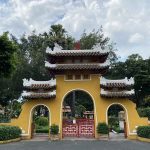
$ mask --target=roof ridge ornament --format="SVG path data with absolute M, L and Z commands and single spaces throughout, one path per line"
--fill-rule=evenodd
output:
M 95 50 L 100 50 L 101 52 L 102 49 L 100 43 L 95 43 L 97 44 L 93 45 L 92 49 Z
M 61 47 L 58 43 L 54 43 L 54 46 L 53 51 L 61 51 L 63 49 L 62 46 Z

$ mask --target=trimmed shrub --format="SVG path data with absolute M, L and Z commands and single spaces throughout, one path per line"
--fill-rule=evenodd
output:
M 59 126 L 54 124 L 50 126 L 50 134 L 55 135 L 57 135 L 59 132 Z
M 137 135 L 140 137 L 146 138 L 150 139 L 150 126 L 139 126 L 137 129 Z
M 15 126 L 2 126 L 4 125 L 0 126 L 0 141 L 3 141 L 12 139 L 19 138 L 21 135 L 21 129 L 19 127 Z
M 42 128 L 44 129 L 36 129 L 36 133 L 49 133 L 49 129 L 48 129 Z
M 40 117 L 42 116 L 38 117 L 35 119 L 35 124 L 39 126 L 48 126 L 49 122 L 47 117 Z
M 36 126 L 36 133 L 49 133 L 49 126 Z
M 105 123 L 98 123 L 97 128 L 97 133 L 100 134 L 108 134 L 109 133 L 109 129 L 107 124 Z

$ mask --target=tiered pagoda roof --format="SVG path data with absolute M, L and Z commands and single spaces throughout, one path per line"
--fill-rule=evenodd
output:
M 127 76 L 125 79 L 115 80 L 110 80 L 103 77 L 101 77 L 100 80 L 101 93 L 100 93 L 102 97 L 113 98 L 113 97 L 120 98 L 125 98 L 130 97 L 134 95 L 134 90 L 132 89 L 134 84 L 134 80 L 133 78 L 127 79 Z
M 48 58 L 46 62 L 45 60 L 45 67 L 49 69 L 50 73 L 55 75 L 58 74 L 64 74 L 65 71 L 70 71 L 75 70 L 73 71 L 83 70 L 87 70 L 91 73 L 95 73 L 99 74 L 104 72 L 108 69 L 110 64 L 107 58 L 109 54 L 109 49 L 107 48 L 106 47 L 103 51 L 99 45 L 94 46 L 91 50 L 62 50 L 62 47 L 57 44 L 55 44 L 55 46 L 53 49 L 53 50 L 49 48 L 46 49 L 47 57 Z
M 22 96 L 23 98 L 28 99 L 37 99 L 41 98 L 44 99 L 48 99 L 56 97 L 56 80 L 54 79 L 47 81 L 36 81 L 32 79 L 26 80 L 28 79 L 23 79 L 23 85 L 26 91 L 23 91 Z

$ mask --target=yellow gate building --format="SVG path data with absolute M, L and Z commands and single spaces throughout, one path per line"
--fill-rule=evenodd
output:
M 134 90 L 132 89 L 134 82 L 134 78 L 127 79 L 127 78 L 120 80 L 108 80 L 101 76 L 109 69 L 109 62 L 107 58 L 109 54 L 109 50 L 106 49 L 102 50 L 99 45 L 94 46 L 92 50 L 63 50 L 59 45 L 55 44 L 53 51 L 47 47 L 46 54 L 47 52 L 47 60 L 45 63 L 45 67 L 49 70 L 50 76 L 53 78 L 49 81 L 35 81 L 31 79 L 23 79 L 23 85 L 25 90 L 22 95 L 25 101 L 22 107 L 22 111 L 20 115 L 17 119 L 13 119 L 7 124 L 19 126 L 22 130 L 22 137 L 25 139 L 31 139 L 32 121 L 33 111 L 37 106 L 42 105 L 47 106 L 49 113 L 49 126 L 55 124 L 59 126 L 60 132 L 60 138 L 62 138 L 62 126 L 63 102 L 65 98 L 70 92 L 75 91 L 82 91 L 86 93 L 90 96 L 93 101 L 94 111 L 94 122 L 95 128 L 99 122 L 104 122 L 108 123 L 108 110 L 111 106 L 116 104 L 121 106 L 125 113 L 126 128 L 127 134 L 127 138 L 132 139 L 136 139 L 136 128 L 141 125 L 148 125 L 148 118 L 140 118 L 136 110 L 136 105 L 128 98 L 134 94 Z M 97 134 L 95 129 L 95 138 L 97 138 Z

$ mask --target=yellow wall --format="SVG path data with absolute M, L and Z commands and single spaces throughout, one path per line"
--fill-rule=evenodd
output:
M 43 104 L 43 105 L 47 106 L 50 111 L 50 125 L 54 123 L 60 126 L 60 133 L 62 133 L 62 104 L 65 97 L 68 93 L 74 90 L 82 90 L 90 94 L 91 97 L 94 103 L 95 126 L 96 128 L 97 123 L 100 122 L 107 122 L 107 111 L 108 107 L 112 104 L 119 104 L 123 106 L 126 112 L 127 130 L 128 134 L 128 138 L 132 138 L 132 136 L 135 140 L 135 133 L 133 133 L 133 130 L 135 130 L 135 127 L 141 125 L 148 125 L 148 121 L 147 118 L 141 118 L 139 117 L 135 108 L 135 104 L 129 100 L 127 99 L 107 99 L 100 97 L 100 82 L 99 75 L 91 75 L 91 80 L 79 81 L 64 81 L 64 77 L 65 76 L 61 75 L 60 76 L 56 76 L 56 97 L 55 99 L 43 100 L 44 99 L 38 100 L 30 100 L 26 102 L 25 103 L 22 107 L 22 111 L 18 119 L 13 119 L 11 123 L 11 125 L 18 125 L 26 132 L 22 134 L 27 137 L 25 138 L 30 138 L 31 136 L 32 108 L 33 108 L 37 105 Z M 96 132 L 95 130 L 95 134 L 97 138 Z

